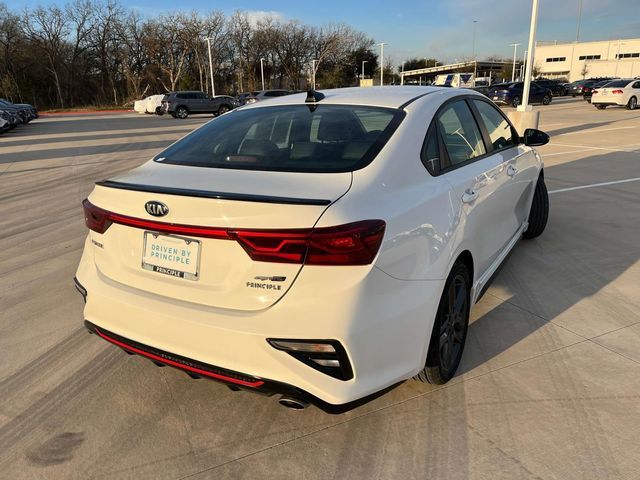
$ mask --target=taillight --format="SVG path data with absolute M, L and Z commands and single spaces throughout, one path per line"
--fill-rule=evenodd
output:
M 112 223 L 109 217 L 110 213 L 90 203 L 88 199 L 85 199 L 82 204 L 83 206 L 85 222 L 86 226 L 91 230 L 101 234 L 105 232 Z
M 333 227 L 324 227 L 312 229 L 256 230 L 231 229 L 166 223 L 126 216 L 110 212 L 95 206 L 86 198 L 83 203 L 86 227 L 102 235 L 112 223 L 165 233 L 226 240 L 236 240 L 254 261 L 316 265 L 366 265 L 372 263 L 382 242 L 386 224 L 381 220 L 366 220 Z
M 368 220 L 332 227 L 325 227 L 313 229 L 272 231 L 268 230 L 241 230 L 229 231 L 230 237 L 237 240 L 253 260 L 258 261 L 284 263 L 293 263 L 309 265 L 364 265 L 372 263 L 380 247 L 383 238 L 385 227 L 385 222 L 381 220 Z
M 614 90 L 610 93 L 615 94 L 623 94 L 623 90 L 616 89 L 618 90 Z

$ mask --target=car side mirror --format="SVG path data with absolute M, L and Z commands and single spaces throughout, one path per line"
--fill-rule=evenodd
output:
M 529 128 L 526 129 L 522 138 L 521 137 L 521 142 L 528 146 L 541 146 L 546 145 L 549 141 L 549 135 L 542 131 L 537 129 Z

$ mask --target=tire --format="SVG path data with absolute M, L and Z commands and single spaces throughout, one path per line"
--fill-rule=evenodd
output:
M 604 110 L 606 107 L 606 105 L 602 104 L 595 104 L 594 106 L 599 110 Z
M 185 119 L 188 117 L 189 113 L 187 108 L 183 106 L 180 106 L 176 108 L 174 117 L 181 119 Z
M 529 215 L 529 223 L 526 231 L 523 232 L 523 238 L 528 239 L 532 239 L 538 237 L 545 229 L 548 220 L 549 210 L 549 203 L 548 194 L 543 175 L 541 174 L 537 182 L 531 207 Z
M 230 111 L 230 108 L 226 105 L 221 105 L 218 110 L 217 115 L 217 116 L 222 115 Z
M 550 104 L 552 100 L 550 99 L 552 98 L 547 95 L 545 95 L 542 100 L 542 104 L 544 105 L 548 105 Z
M 447 279 L 439 305 L 430 340 L 425 366 L 414 378 L 425 383 L 441 385 L 449 381 L 455 374 L 460 362 L 466 339 L 469 321 L 471 282 L 469 270 L 462 261 L 456 261 Z
M 160 116 L 164 115 L 164 111 L 163 111 L 162 107 L 156 107 L 155 112 L 155 114 Z
M 520 104 L 520 97 L 517 97 L 513 98 L 512 103 L 511 101 L 511 106 L 515 108 Z
M 635 110 L 637 107 L 637 98 L 634 96 L 632 96 L 629 101 L 626 107 L 627 109 L 631 110 Z

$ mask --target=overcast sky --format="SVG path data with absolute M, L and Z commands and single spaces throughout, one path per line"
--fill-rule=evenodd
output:
M 385 57 L 389 54 L 396 65 L 409 57 L 436 57 L 444 62 L 472 56 L 473 34 L 473 20 L 477 20 L 476 51 L 479 58 L 491 55 L 511 56 L 513 51 L 508 45 L 515 42 L 525 44 L 528 38 L 532 0 L 384 0 L 283 0 L 268 2 L 249 0 L 230 1 L 208 0 L 182 0 L 178 3 L 173 0 L 120 0 L 125 6 L 139 9 L 145 15 L 179 9 L 200 11 L 221 10 L 229 14 L 237 9 L 250 11 L 256 18 L 267 14 L 286 19 L 298 19 L 305 23 L 319 25 L 329 22 L 343 22 L 367 33 L 377 42 L 386 42 Z M 583 0 L 580 40 L 596 40 L 640 37 L 640 0 Z M 541 0 L 537 39 L 542 40 L 574 41 L 576 37 L 579 0 Z M 25 5 L 35 6 L 39 3 L 65 3 L 64 0 L 4 0 L 10 7 L 19 8 Z

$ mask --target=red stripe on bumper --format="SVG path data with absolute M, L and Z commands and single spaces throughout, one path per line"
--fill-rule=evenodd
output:
M 254 382 L 249 382 L 206 371 L 195 367 L 191 367 L 144 351 L 112 338 L 106 335 L 96 328 L 96 332 L 100 337 L 113 344 L 132 352 L 140 355 L 180 369 L 189 371 L 201 375 L 231 383 L 237 384 L 248 387 L 257 388 L 265 384 L 263 381 L 258 380 Z

